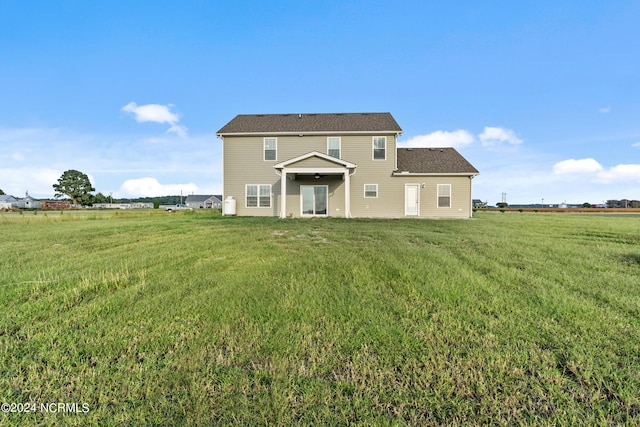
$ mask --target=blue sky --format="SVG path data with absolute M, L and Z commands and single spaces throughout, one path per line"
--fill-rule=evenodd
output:
M 116 197 L 221 193 L 221 149 L 215 132 L 238 113 L 391 112 L 402 128 L 401 146 L 455 146 L 481 173 L 474 181 L 473 197 L 495 204 L 505 191 L 509 203 L 600 203 L 608 199 L 640 199 L 640 11 L 639 1 L 346 1 L 115 1 L 0 1 L 0 189 L 17 196 L 53 197 L 53 185 L 65 170 L 76 169 L 89 175 L 97 191 Z

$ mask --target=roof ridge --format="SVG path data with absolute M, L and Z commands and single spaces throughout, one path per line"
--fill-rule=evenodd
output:
M 362 112 L 307 112 L 285 113 L 241 113 L 236 116 L 282 116 L 305 115 L 356 115 L 385 114 L 390 114 L 390 112 L 384 111 L 364 111 Z
M 401 133 L 402 130 L 390 112 L 352 112 L 350 113 L 289 113 L 267 114 L 238 114 L 217 132 L 218 135 L 243 134 L 274 134 L 343 133 Z

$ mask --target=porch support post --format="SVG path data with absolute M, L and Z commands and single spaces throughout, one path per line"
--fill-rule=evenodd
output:
M 349 169 L 345 169 L 344 175 L 345 185 L 345 218 L 351 218 L 350 205 L 350 178 Z
M 286 218 L 286 197 L 287 191 L 286 189 L 287 173 L 285 168 L 283 168 L 281 174 L 281 198 L 280 196 L 281 209 L 280 218 Z

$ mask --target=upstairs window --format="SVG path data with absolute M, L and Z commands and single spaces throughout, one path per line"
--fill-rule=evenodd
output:
M 386 137 L 373 137 L 373 160 L 386 160 Z
M 438 206 L 440 208 L 451 208 L 451 184 L 438 184 L 437 188 Z
M 339 137 L 328 137 L 327 140 L 327 153 L 328 155 L 336 158 L 340 158 L 341 154 L 341 138 Z
M 264 138 L 264 160 L 268 161 L 277 160 L 277 138 Z

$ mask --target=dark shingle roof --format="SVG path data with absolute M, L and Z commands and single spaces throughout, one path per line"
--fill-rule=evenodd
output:
M 222 201 L 222 196 L 214 195 L 188 195 L 185 201 L 186 203 L 191 202 L 202 202 L 213 197 L 217 198 L 218 200 Z
M 283 133 L 342 132 L 365 132 L 369 133 L 376 132 L 386 132 L 401 133 L 401 129 L 390 113 L 323 113 L 319 114 L 268 114 L 238 115 L 217 132 L 219 135 L 232 134 L 241 134 L 268 133 L 272 134 Z
M 453 148 L 397 148 L 397 162 L 398 172 L 446 174 L 479 174 L 478 170 L 473 166 Z

